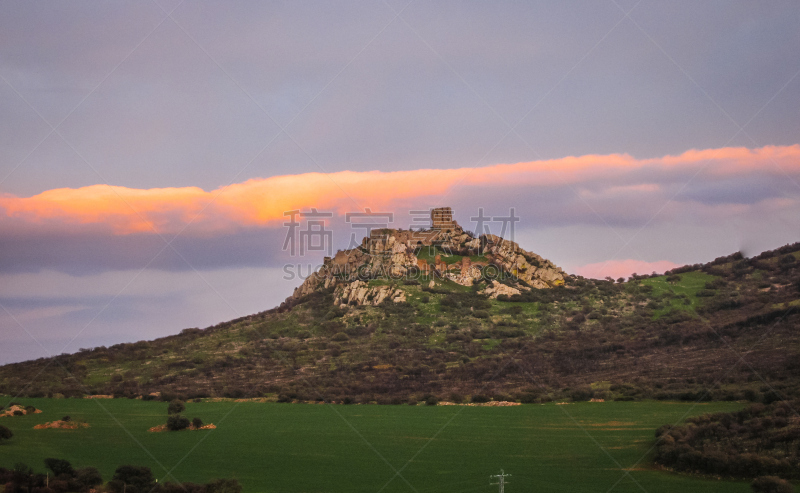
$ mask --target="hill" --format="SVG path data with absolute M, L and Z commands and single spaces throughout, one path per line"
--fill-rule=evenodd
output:
M 800 261 L 800 242 L 747 259 L 738 253 L 705 264 L 681 267 L 663 275 L 635 276 L 628 280 L 596 280 L 568 275 L 545 259 L 497 236 L 467 233 L 446 215 L 435 218 L 449 222 L 426 231 L 377 230 L 356 249 L 339 252 L 278 308 L 203 329 L 190 328 L 170 337 L 97 348 L 0 367 L 0 393 L 30 396 L 74 396 L 97 394 L 142 398 L 261 397 L 274 400 L 398 403 L 410 401 L 515 400 L 523 402 L 602 399 L 741 400 L 770 402 L 783 397 L 800 397 Z

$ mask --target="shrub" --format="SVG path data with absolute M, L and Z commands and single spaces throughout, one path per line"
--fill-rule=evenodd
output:
M 485 403 L 490 401 L 490 397 L 480 394 L 476 394 L 471 397 L 471 402 L 476 403 Z
M 75 471 L 69 461 L 61 459 L 51 458 L 46 458 L 44 461 L 46 468 L 53 472 L 54 476 L 59 477 L 57 476 L 66 475 L 72 478 L 75 474 Z
M 109 482 L 108 489 L 113 493 L 148 493 L 154 488 L 156 483 L 151 471 L 149 467 L 139 466 L 124 465 L 118 467 L 115 472 L 112 481 Z
M 0 425 L 0 442 L 10 439 L 14 436 L 11 430 L 4 426 Z
M 757 493 L 793 493 L 794 489 L 790 483 L 782 479 L 775 476 L 762 476 L 755 479 L 751 484 L 752 490 Z
M 203 426 L 203 422 L 202 421 L 199 417 L 196 417 L 192 419 L 192 426 L 197 429 L 201 428 Z
M 438 404 L 438 399 L 434 396 L 430 396 L 425 400 L 425 404 L 429 406 L 434 406 Z
M 71 421 L 71 417 L 68 415 L 61 418 L 61 421 L 65 422 L 69 422 Z
M 207 484 L 205 489 L 206 493 L 239 493 L 242 491 L 242 487 L 237 479 L 219 479 L 211 481 Z
M 167 420 L 167 429 L 171 431 L 177 431 L 185 429 L 189 427 L 190 421 L 185 417 L 181 415 L 176 414 L 170 416 Z
M 181 400 L 175 399 L 169 403 L 168 408 L 168 414 L 172 415 L 173 414 L 179 414 L 185 410 L 185 405 Z
M 332 336 L 331 340 L 339 342 L 344 342 L 349 340 L 349 338 L 346 333 L 340 332 Z
M 589 401 L 593 397 L 593 393 L 592 389 L 588 386 L 582 386 L 573 390 L 569 394 L 570 398 L 575 402 Z
M 103 478 L 97 468 L 93 467 L 86 467 L 76 470 L 74 478 L 80 487 L 81 491 L 87 491 L 95 486 L 103 484 Z

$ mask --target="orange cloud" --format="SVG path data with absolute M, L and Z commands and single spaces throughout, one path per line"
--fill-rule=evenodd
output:
M 477 168 L 433 169 L 387 172 L 377 171 L 361 172 L 311 173 L 254 179 L 212 191 L 192 187 L 139 190 L 116 186 L 94 185 L 76 189 L 53 189 L 28 198 L 0 196 L 0 217 L 14 218 L 28 224 L 96 225 L 117 234 L 152 232 L 166 233 L 179 231 L 191 222 L 194 229 L 214 234 L 240 227 L 275 226 L 285 221 L 284 211 L 314 208 L 342 213 L 370 207 L 377 211 L 425 197 L 438 197 L 460 187 L 471 186 L 590 187 L 592 191 L 583 195 L 595 197 L 635 193 L 646 194 L 660 189 L 655 177 L 665 170 L 694 171 L 704 166 L 708 176 L 726 177 L 751 173 L 800 173 L 800 145 L 763 147 L 758 149 L 732 148 L 688 151 L 678 156 L 639 160 L 625 154 L 593 155 L 511 164 L 500 164 Z M 640 171 L 650 172 L 648 179 L 633 176 Z
M 680 266 L 681 265 L 666 260 L 651 262 L 629 259 L 624 260 L 611 260 L 606 262 L 602 262 L 583 265 L 574 269 L 574 273 L 588 278 L 602 279 L 606 277 L 610 277 L 616 279 L 620 277 L 628 278 L 632 273 L 645 274 L 649 274 L 653 272 L 662 273 Z

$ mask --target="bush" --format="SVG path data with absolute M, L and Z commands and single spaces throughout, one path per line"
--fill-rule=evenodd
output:
M 179 414 L 185 410 L 185 405 L 181 400 L 175 399 L 169 403 L 168 408 L 168 414 L 172 415 L 173 414 Z
M 490 401 L 490 397 L 480 394 L 476 394 L 471 397 L 471 402 L 474 403 L 485 403 Z
M 87 491 L 95 486 L 103 484 L 103 478 L 97 468 L 93 467 L 85 467 L 78 469 L 75 473 L 75 480 L 80 487 L 81 491 Z
M 434 396 L 430 396 L 425 400 L 425 404 L 429 406 L 434 406 L 438 404 L 438 399 Z
M 171 431 L 177 431 L 185 429 L 190 426 L 190 421 L 185 417 L 181 415 L 171 415 L 167 420 L 167 429 Z
M 50 470 L 57 477 L 62 475 L 66 475 L 72 477 L 76 474 L 71 464 L 67 460 L 52 458 L 46 458 L 44 461 L 46 468 Z
M 205 489 L 206 493 L 241 493 L 242 487 L 236 479 L 218 479 L 212 481 L 207 484 Z
M 149 467 L 139 466 L 124 465 L 118 467 L 115 472 L 112 481 L 109 482 L 108 489 L 113 493 L 143 493 L 148 493 L 155 487 L 156 483 L 151 471 Z
M 197 429 L 201 428 L 203 425 L 203 421 L 198 417 L 196 417 L 192 419 L 192 426 Z
M 800 478 L 799 456 L 800 426 L 785 419 L 789 410 L 800 405 L 800 399 L 789 403 L 778 401 L 768 405 L 754 404 L 738 412 L 708 414 L 687 419 L 687 425 L 659 427 L 660 438 L 656 446 L 655 461 L 680 471 L 699 472 L 721 476 L 748 478 L 772 476 L 791 478 Z M 776 483 L 766 478 L 753 484 L 754 491 L 783 491 L 774 488 Z
M 0 425 L 0 442 L 10 439 L 14 436 L 11 430 L 4 426 Z
M 757 493 L 793 493 L 794 489 L 790 483 L 782 479 L 775 476 L 762 476 L 755 479 L 751 484 L 752 490 Z

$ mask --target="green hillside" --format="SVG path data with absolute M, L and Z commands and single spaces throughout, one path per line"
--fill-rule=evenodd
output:
M 204 329 L 187 329 L 171 337 L 98 348 L 0 367 L 0 393 L 27 396 L 76 396 L 91 394 L 152 398 L 151 393 L 162 393 L 161 398 L 264 397 L 269 400 L 354 402 L 386 404 L 428 400 L 514 400 L 525 402 L 603 400 L 749 400 L 800 395 L 800 337 L 796 328 L 800 318 L 800 243 L 748 259 L 736 254 L 702 265 L 687 266 L 661 276 L 640 276 L 625 282 L 568 277 L 565 286 L 529 290 L 492 300 L 478 293 L 484 282 L 470 288 L 438 277 L 432 288 L 427 277 L 421 281 L 373 279 L 368 284 L 400 286 L 408 295 L 404 303 L 384 302 L 377 306 L 335 306 L 333 290 L 322 289 L 271 310 Z

